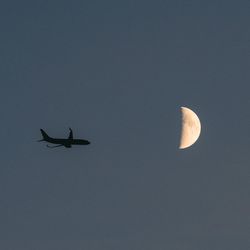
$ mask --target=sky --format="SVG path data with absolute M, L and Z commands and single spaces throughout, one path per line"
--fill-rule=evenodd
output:
M 154 1 L 126 0 L 20 1 L 1 1 L 0 8 L 0 107 L 1 121 L 0 138 L 0 249 L 11 250 L 102 250 L 166 250 L 245 250 L 250 248 L 250 202 L 249 198 L 250 182 L 250 135 L 250 96 L 250 70 L 250 1 L 238 1 L 158 0 Z M 193 146 L 185 150 L 178 150 L 181 126 L 180 106 L 190 107 L 199 116 L 202 126 L 201 136 Z M 79 147 L 50 149 L 45 144 L 36 142 L 42 138 L 39 129 L 43 128 L 51 137 L 68 137 L 69 127 L 73 129 L 75 137 L 91 140 L 91 145 Z

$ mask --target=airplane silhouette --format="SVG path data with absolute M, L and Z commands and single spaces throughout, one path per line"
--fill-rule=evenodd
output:
M 66 139 L 57 138 L 53 138 L 47 135 L 47 133 L 42 129 L 40 129 L 41 133 L 43 137 L 44 138 L 38 141 L 45 141 L 54 144 L 58 144 L 60 145 L 52 146 L 47 145 L 47 147 L 52 148 L 59 147 L 63 146 L 67 148 L 71 148 L 73 144 L 74 145 L 87 145 L 91 143 L 87 140 L 79 139 L 73 139 L 73 132 L 71 128 L 69 128 L 70 132 L 68 138 Z

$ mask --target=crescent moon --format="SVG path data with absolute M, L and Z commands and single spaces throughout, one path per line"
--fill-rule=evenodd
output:
M 180 142 L 179 149 L 184 149 L 191 146 L 192 145 L 196 142 L 200 135 L 201 131 L 201 124 L 199 119 L 197 115 L 190 109 L 185 107 L 181 107 L 182 119 L 182 126 Z

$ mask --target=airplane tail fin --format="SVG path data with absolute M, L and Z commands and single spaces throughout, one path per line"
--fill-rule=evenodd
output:
M 44 141 L 45 139 L 45 141 L 49 139 L 50 138 L 43 129 L 40 129 L 41 133 L 43 137 L 43 139 L 39 141 Z

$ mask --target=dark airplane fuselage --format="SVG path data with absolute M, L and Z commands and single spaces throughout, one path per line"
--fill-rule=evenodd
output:
M 57 138 L 55 138 L 48 136 L 44 130 L 40 129 L 41 133 L 42 133 L 43 139 L 39 141 L 45 141 L 53 144 L 57 144 L 59 145 L 54 147 L 63 146 L 69 148 L 73 145 L 87 145 L 91 143 L 87 140 L 81 139 L 73 139 L 73 133 L 71 129 L 70 128 L 70 133 L 69 138 L 65 139 Z M 51 146 L 46 145 L 49 147 Z
M 54 138 L 50 138 L 45 141 L 55 144 L 61 144 L 65 146 L 66 147 L 70 147 L 72 145 L 86 145 L 90 144 L 90 142 L 86 140 L 80 139 L 64 139 Z

